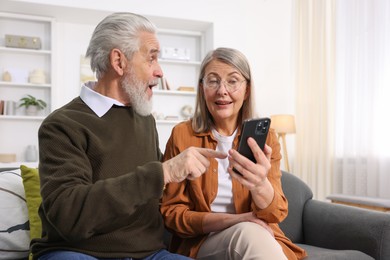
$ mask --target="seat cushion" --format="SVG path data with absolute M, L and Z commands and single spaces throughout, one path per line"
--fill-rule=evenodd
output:
M 304 259 L 307 260 L 375 260 L 372 257 L 359 251 L 355 250 L 335 250 L 322 248 L 303 244 L 296 244 L 299 246 L 305 249 L 308 255 L 308 257 Z

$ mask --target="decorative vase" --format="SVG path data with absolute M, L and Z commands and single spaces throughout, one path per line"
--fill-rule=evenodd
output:
M 32 145 L 28 145 L 26 151 L 25 155 L 26 157 L 26 161 L 29 162 L 36 162 L 38 159 L 38 152 L 36 146 Z
M 12 81 L 12 77 L 9 71 L 5 71 L 2 75 L 2 80 L 5 82 L 10 82 Z
M 45 84 L 46 80 L 45 74 L 43 70 L 41 69 L 37 69 L 33 71 L 32 71 L 29 76 L 29 83 L 36 84 Z
M 30 105 L 31 106 L 27 106 L 26 109 L 26 115 L 31 116 L 36 116 L 38 112 L 38 106 Z

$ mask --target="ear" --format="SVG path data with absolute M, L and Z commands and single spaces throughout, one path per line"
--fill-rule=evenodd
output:
M 119 76 L 123 76 L 127 64 L 127 60 L 124 54 L 118 49 L 115 48 L 111 50 L 110 55 L 110 61 L 111 65 L 114 70 Z
M 248 99 L 248 98 L 251 93 L 251 85 L 247 85 L 245 92 L 245 95 L 244 100 Z

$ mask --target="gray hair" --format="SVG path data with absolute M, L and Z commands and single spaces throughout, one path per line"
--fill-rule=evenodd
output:
M 203 60 L 200 69 L 198 80 L 198 84 L 196 102 L 194 115 L 192 119 L 192 128 L 197 133 L 205 132 L 211 129 L 213 123 L 213 119 L 207 107 L 203 90 L 203 79 L 205 76 L 205 72 L 206 68 L 211 61 L 216 60 L 234 67 L 241 73 L 246 80 L 249 88 L 248 91 L 248 98 L 244 101 L 239 113 L 238 121 L 238 125 L 241 125 L 243 121 L 253 117 L 253 99 L 252 101 L 253 84 L 251 78 L 251 72 L 249 63 L 244 55 L 237 50 L 229 48 L 218 48 L 209 52 Z
M 117 48 L 121 50 L 125 55 L 127 59 L 131 60 L 133 54 L 139 50 L 139 32 L 145 32 L 156 33 L 156 26 L 145 17 L 131 13 L 120 12 L 118 13 L 113 13 L 102 20 L 96 27 L 93 33 L 85 56 L 90 59 L 90 63 L 92 71 L 95 72 L 98 79 L 106 72 L 110 65 L 110 61 L 109 56 L 112 49 Z

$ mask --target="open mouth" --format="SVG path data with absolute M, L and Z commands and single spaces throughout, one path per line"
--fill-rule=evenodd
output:
M 149 83 L 149 88 L 152 89 L 154 87 L 158 85 L 158 81 L 156 80 L 157 81 L 153 81 Z
M 216 101 L 215 104 L 219 106 L 222 106 L 232 104 L 232 101 Z

